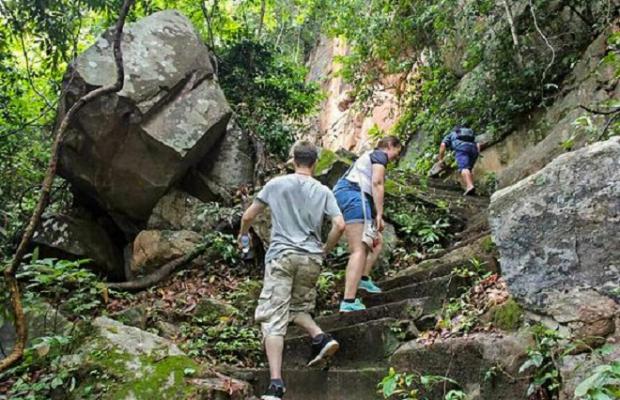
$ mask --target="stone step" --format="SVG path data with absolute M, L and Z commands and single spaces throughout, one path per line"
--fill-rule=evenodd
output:
M 354 366 L 371 363 L 375 365 L 382 365 L 400 343 L 393 329 L 397 322 L 396 318 L 383 318 L 353 325 L 327 330 L 340 344 L 340 349 L 330 361 L 330 365 L 335 367 Z M 308 336 L 304 335 L 286 339 L 283 357 L 283 365 L 287 368 L 298 368 L 305 367 L 310 358 L 311 348 L 311 342 Z
M 402 300 L 429 297 L 428 304 L 431 309 L 438 309 L 446 298 L 456 296 L 461 287 L 467 286 L 467 281 L 457 276 L 447 275 L 421 282 L 388 290 L 378 294 L 372 294 L 368 295 L 361 292 L 364 304 L 368 307 L 373 307 L 379 305 L 402 301 Z
M 322 329 L 328 332 L 338 328 L 354 325 L 384 318 L 409 319 L 414 321 L 420 317 L 431 312 L 429 298 L 420 298 L 418 299 L 408 299 L 398 302 L 379 305 L 359 312 L 339 313 L 335 310 L 333 314 L 316 318 L 315 321 Z M 305 331 L 301 328 L 292 324 L 288 331 L 287 338 L 292 338 L 305 335 Z
M 331 368 L 327 370 L 323 369 L 283 369 L 283 378 L 287 387 L 285 399 L 298 400 L 376 400 L 382 398 L 377 392 L 377 385 L 388 372 L 388 367 L 380 367 L 370 366 L 352 369 L 345 369 Z M 232 372 L 228 371 L 226 373 L 234 377 L 248 381 L 253 386 L 255 395 L 260 396 L 267 387 L 269 380 L 269 373 L 267 369 L 249 369 Z
M 421 375 L 435 375 L 448 377 L 456 381 L 470 395 L 476 394 L 475 398 L 480 400 L 517 399 L 525 399 L 529 380 L 517 372 L 527 357 L 527 349 L 532 343 L 531 336 L 525 332 L 504 334 L 494 333 L 475 333 L 468 336 L 440 339 L 431 344 L 425 344 L 414 341 L 410 341 L 400 346 L 390 359 L 389 365 L 394 367 L 399 372 L 415 372 Z M 425 393 L 430 399 L 443 398 L 443 383 L 432 393 Z
M 449 275 L 455 267 L 457 267 L 468 264 L 468 260 L 456 261 L 447 261 L 445 262 L 439 259 L 432 263 L 427 262 L 421 265 L 420 269 L 405 275 L 392 277 L 379 282 L 377 284 L 384 292 L 394 289 L 407 286 L 418 283 Z

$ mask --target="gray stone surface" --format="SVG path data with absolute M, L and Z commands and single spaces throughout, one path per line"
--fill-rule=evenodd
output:
M 219 200 L 231 204 L 236 191 L 240 188 L 253 185 L 255 161 L 255 153 L 253 144 L 248 133 L 242 129 L 232 118 L 228 124 L 225 135 L 189 174 L 185 180 L 184 185 L 188 191 L 203 201 L 210 201 Z
M 620 240 L 618 227 L 620 223 L 620 138 L 616 137 L 561 156 L 537 173 L 493 195 L 490 210 L 490 219 L 494 240 L 499 249 L 503 274 L 514 297 L 528 309 L 553 317 L 558 322 L 569 325 L 578 336 L 589 336 L 592 332 L 610 334 L 614 329 L 611 321 L 619 314 L 618 293 L 620 286 Z
M 33 243 L 42 247 L 42 255 L 48 255 L 54 257 L 89 259 L 93 260 L 92 265 L 112 279 L 124 279 L 124 269 L 122 255 L 120 251 L 113 243 L 107 232 L 96 222 L 67 215 L 56 214 L 45 217 L 33 237 Z
M 88 104 L 81 110 L 62 143 L 60 157 L 60 174 L 69 180 L 79 192 L 86 195 L 108 211 L 144 221 L 159 198 L 212 148 L 223 134 L 231 112 L 223 93 L 214 79 L 208 50 L 201 42 L 188 19 L 177 12 L 168 10 L 156 13 L 128 26 L 125 31 L 122 44 L 125 73 L 124 88 L 118 93 L 100 98 Z M 116 79 L 111 47 L 111 32 L 107 31 L 95 44 L 76 59 L 65 79 L 65 87 L 68 93 L 60 109 L 61 117 L 75 100 L 96 87 L 112 83 Z

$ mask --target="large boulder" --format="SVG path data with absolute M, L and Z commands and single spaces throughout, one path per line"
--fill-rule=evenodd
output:
M 499 249 L 503 274 L 513 295 L 526 309 L 549 316 L 569 328 L 576 337 L 607 336 L 615 331 L 614 321 L 620 314 L 618 305 L 620 282 L 620 248 L 618 240 L 618 228 L 620 221 L 620 138 L 616 137 L 561 156 L 537 173 L 493 195 L 490 210 L 490 221 L 495 242 Z
M 92 265 L 112 279 L 124 279 L 124 266 L 121 252 L 114 244 L 105 229 L 93 221 L 72 216 L 56 214 L 45 217 L 33 237 L 33 243 L 41 247 L 43 255 L 52 257 L 76 259 L 92 259 Z
M 174 182 L 182 178 L 190 167 L 198 163 L 217 142 L 225 130 L 231 111 L 222 91 L 214 78 L 210 55 L 187 18 L 175 11 L 161 11 L 128 26 L 123 36 L 122 45 L 125 74 L 124 86 L 120 92 L 99 98 L 87 104 L 74 119 L 61 146 L 59 172 L 72 183 L 75 189 L 108 211 L 140 221 L 146 220 L 155 204 Z M 116 77 L 112 48 L 113 31 L 106 31 L 96 43 L 77 58 L 70 68 L 65 78 L 64 86 L 67 93 L 60 107 L 60 118 L 79 97 L 97 88 L 113 83 Z
M 225 135 L 215 146 L 188 175 L 184 182 L 185 189 L 203 201 L 212 201 L 219 200 L 231 205 L 236 191 L 242 187 L 252 185 L 254 179 L 255 153 L 253 144 L 248 132 L 242 129 L 232 118 L 227 127 Z
M 146 274 L 152 272 L 168 262 L 181 257 L 191 252 L 202 240 L 202 236 L 196 232 L 184 230 L 180 231 L 170 231 L 146 230 L 139 233 L 134 241 L 132 255 L 130 265 L 130 275 L 134 276 Z

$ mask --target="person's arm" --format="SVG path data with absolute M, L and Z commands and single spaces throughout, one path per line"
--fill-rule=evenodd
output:
M 332 218 L 332 225 L 325 244 L 323 249 L 324 251 L 324 255 L 328 255 L 334 249 L 345 230 L 345 222 L 342 215 L 338 215 Z
M 439 162 L 443 162 L 446 150 L 446 145 L 443 141 L 440 145 L 438 159 Z
M 247 208 L 243 215 L 241 219 L 241 226 L 238 238 L 239 244 L 240 242 L 241 236 L 248 234 L 250 226 L 256 218 L 266 207 L 264 203 L 256 199 L 251 205 L 251 206 Z
M 375 207 L 376 213 L 376 226 L 379 231 L 383 231 L 384 225 L 383 221 L 384 201 L 384 190 L 385 170 L 385 166 L 381 164 L 372 164 L 372 195 Z

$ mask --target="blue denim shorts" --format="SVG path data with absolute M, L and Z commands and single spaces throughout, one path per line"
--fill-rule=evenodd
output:
M 477 147 L 475 143 L 467 143 L 462 147 L 455 151 L 455 157 L 459 172 L 465 169 L 472 170 L 476 161 L 478 157 L 478 151 Z
M 346 224 L 360 223 L 364 223 L 364 215 L 362 205 L 361 191 L 358 184 L 349 181 L 345 178 L 341 178 L 336 184 L 333 189 L 334 194 L 338 205 L 343 215 Z M 364 193 L 365 199 L 366 213 L 367 219 L 372 220 L 375 216 L 373 199 Z

